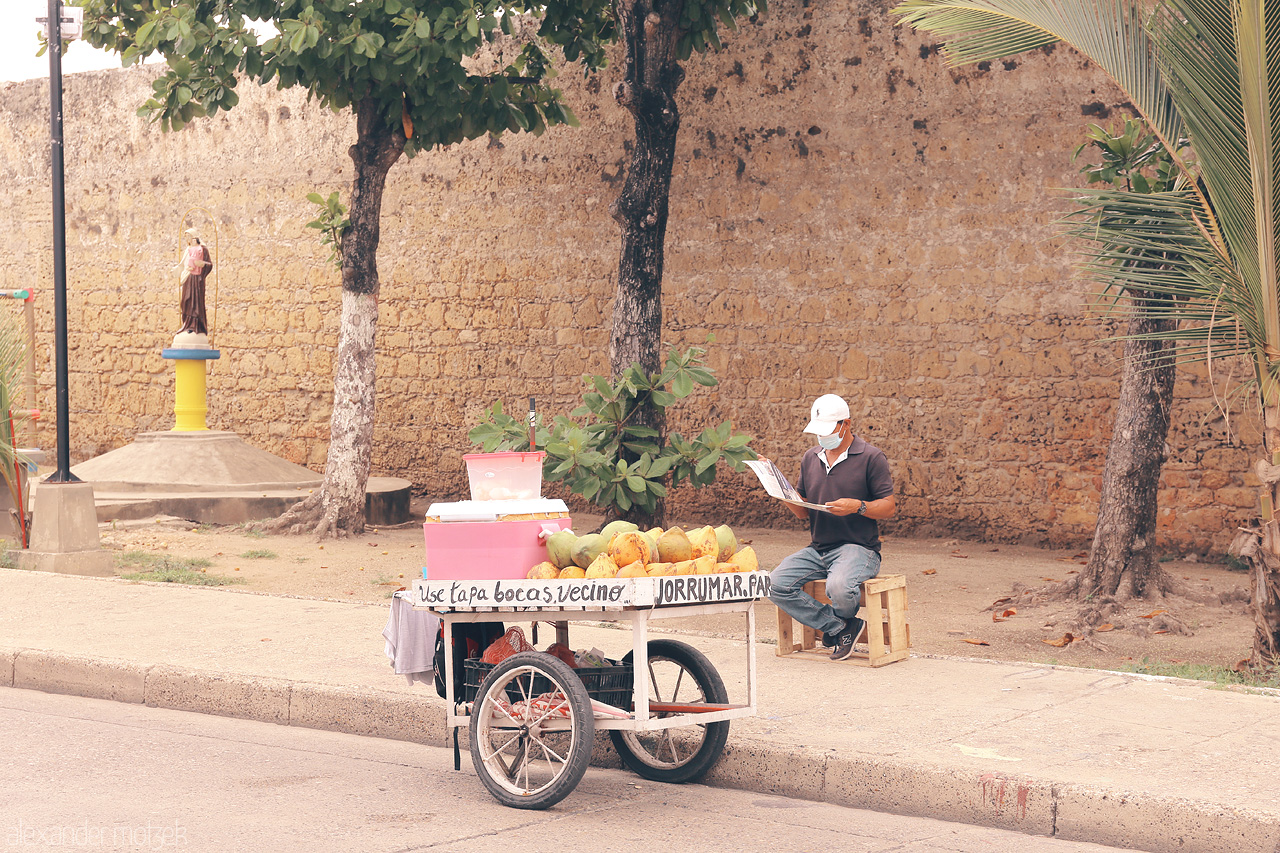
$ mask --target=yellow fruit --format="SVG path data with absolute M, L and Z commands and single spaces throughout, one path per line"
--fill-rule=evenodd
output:
M 656 531 L 651 530 L 649 531 L 643 531 L 642 534 L 647 540 L 650 550 L 651 559 L 656 559 L 658 555 L 657 547 L 658 539 L 661 534 L 660 530 Z
M 532 567 L 528 572 L 526 576 L 527 579 L 539 580 L 554 579 L 559 577 L 559 570 L 553 563 L 544 561 Z
M 656 527 L 651 529 L 645 532 L 652 537 L 655 541 L 661 537 L 665 531 L 660 527 Z
M 585 577 L 589 579 L 605 579 L 615 577 L 619 569 L 615 561 L 608 554 L 600 554 L 591 564 L 586 570 Z
M 738 571 L 738 567 L 734 564 L 729 562 L 718 562 L 715 568 L 716 573 L 735 573 Z
M 675 563 L 663 562 L 661 563 L 650 563 L 646 568 L 647 575 L 651 577 L 675 575 Z
M 562 569 L 559 574 L 559 579 L 563 580 L 574 579 L 582 579 L 586 577 L 586 573 L 584 569 L 575 565 L 571 565 Z
M 649 541 L 645 535 L 636 531 L 620 533 L 613 538 L 608 550 L 609 555 L 617 565 L 622 566 L 638 561 L 643 564 L 650 561 L 651 557 Z
M 728 525 L 721 525 L 714 530 L 719 547 L 718 559 L 722 562 L 728 561 L 737 550 L 737 543 L 736 536 L 732 530 Z
M 646 577 L 647 573 L 643 562 L 637 560 L 625 566 L 618 570 L 616 577 L 620 578 L 629 577 Z
M 730 561 L 738 567 L 736 571 L 745 572 L 753 572 L 758 570 L 758 559 L 756 554 L 751 546 L 745 546 L 736 552 Z
M 717 561 L 715 555 L 707 555 L 694 559 L 693 563 L 696 574 L 712 574 L 717 573 Z
M 658 555 L 662 562 L 679 562 L 693 559 L 692 547 L 688 537 L 678 526 L 665 531 L 658 541 Z
M 680 575 L 688 575 L 697 574 L 693 560 L 687 560 L 678 562 L 673 564 L 673 574 Z
M 713 529 L 708 526 L 696 530 L 688 534 L 694 559 L 709 555 L 718 558 L 720 547 Z

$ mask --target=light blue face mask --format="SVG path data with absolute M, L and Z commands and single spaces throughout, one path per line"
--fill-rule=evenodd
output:
M 843 440 L 840 434 L 839 425 L 830 435 L 817 437 L 817 443 L 823 449 L 828 451 L 833 450 L 839 446 Z

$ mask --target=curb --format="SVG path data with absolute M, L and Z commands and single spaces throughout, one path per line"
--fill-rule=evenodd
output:
M 1280 815 L 1226 807 L 1221 804 L 1079 785 L 1052 783 L 1012 774 L 944 769 L 912 762 L 812 750 L 787 750 L 757 741 L 731 740 L 704 784 L 916 817 L 924 817 L 1158 853 L 1175 849 L 1187 853 L 1280 852 Z M 166 665 L 139 665 L 115 660 L 30 649 L 0 650 L 0 686 L 123 702 L 444 747 L 451 743 L 445 724 L 445 702 L 432 694 L 419 697 L 392 692 L 204 671 L 189 671 Z M 616 768 L 622 765 L 602 732 L 593 751 L 592 766 Z

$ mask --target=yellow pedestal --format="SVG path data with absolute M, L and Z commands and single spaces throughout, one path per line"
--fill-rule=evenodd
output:
M 175 397 L 175 425 L 172 431 L 202 431 L 208 429 L 206 420 L 207 412 L 206 361 L 191 359 L 176 359 Z
M 162 351 L 162 357 L 175 361 L 175 424 L 171 432 L 208 431 L 206 420 L 207 410 L 206 362 L 220 357 L 219 350 L 194 348 L 186 349 L 169 348 Z

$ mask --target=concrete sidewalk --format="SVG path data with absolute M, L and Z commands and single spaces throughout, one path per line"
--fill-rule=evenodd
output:
M 727 749 L 707 783 L 910 815 L 925 816 L 1151 851 L 1280 852 L 1280 697 L 1211 689 L 1191 682 L 1033 665 L 919 657 L 877 669 L 773 656 L 773 645 L 758 645 L 759 716 L 733 722 Z M 411 686 L 390 671 L 381 636 L 389 607 L 0 569 L 0 685 L 72 694 L 444 745 L 444 704 L 429 686 Z M 745 700 L 745 653 L 741 642 L 693 636 L 686 639 L 709 656 L 728 684 L 731 701 Z M 574 624 L 571 644 L 620 655 L 631 646 L 628 631 Z

